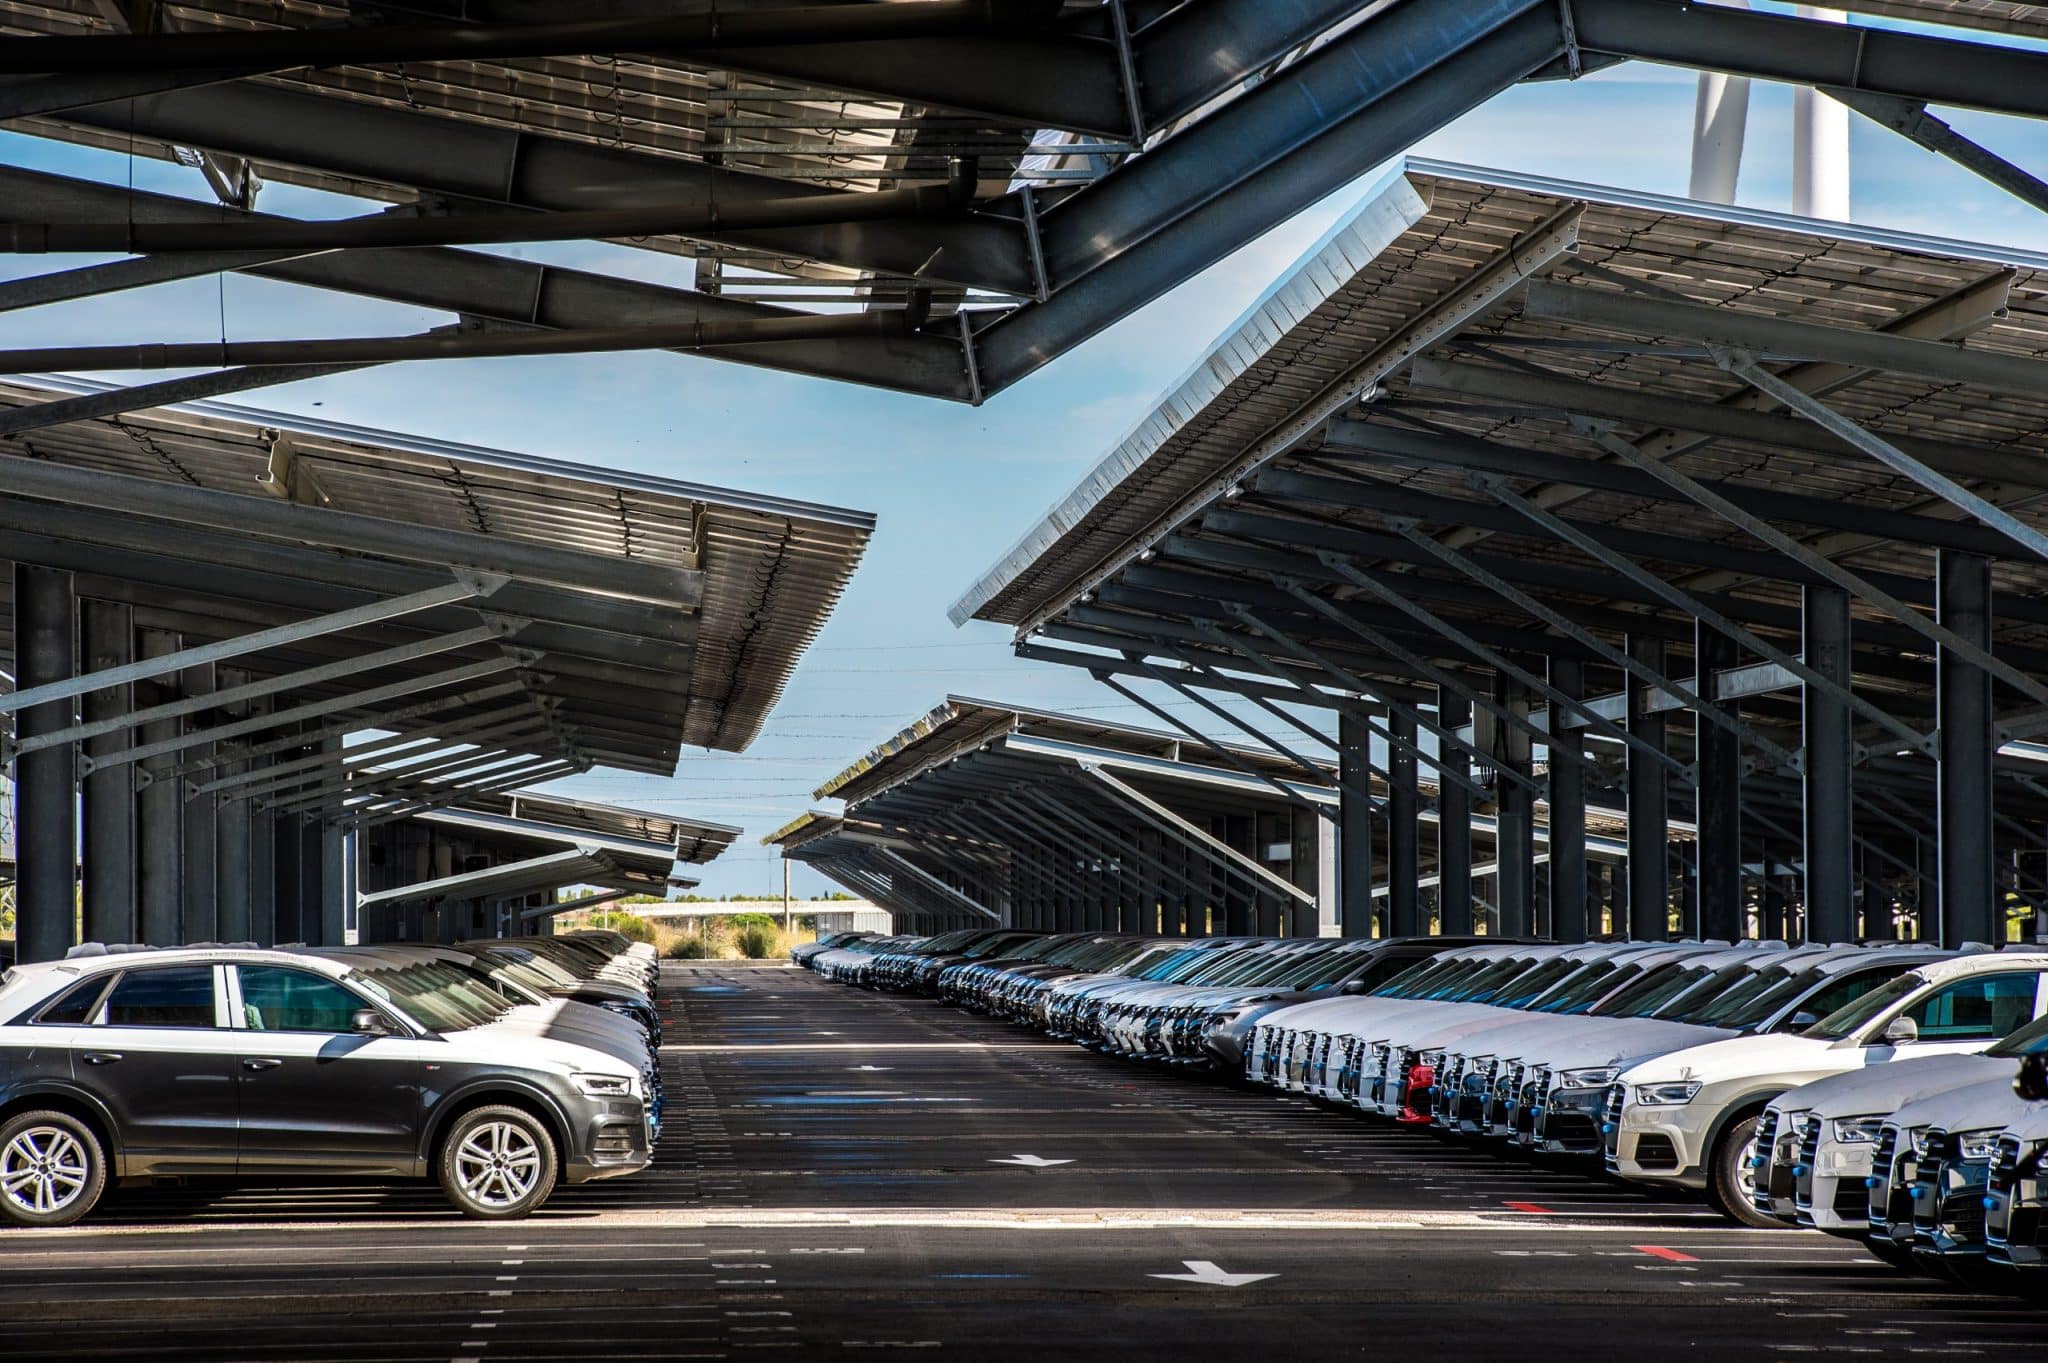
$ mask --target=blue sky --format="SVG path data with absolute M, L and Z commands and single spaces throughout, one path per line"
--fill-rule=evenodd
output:
M 707 893 L 780 891 L 780 867 L 758 838 L 808 807 L 810 789 L 950 691 L 1146 723 L 1149 718 L 1082 675 L 1010 657 L 1007 630 L 980 624 L 954 630 L 945 607 L 1148 409 L 1276 275 L 1356 201 L 1370 177 L 1339 192 L 977 410 L 673 355 L 419 363 L 262 391 L 245 399 L 250 405 L 871 510 L 880 528 L 846 599 L 798 671 L 762 737 L 745 755 L 688 754 L 673 781 L 597 772 L 562 787 L 589 796 L 742 825 L 746 836 L 704 875 Z M 1428 156 L 1683 195 L 1694 85 L 1692 74 L 1631 65 L 1574 83 L 1517 87 L 1415 148 Z M 0 317 L 0 345 L 219 339 L 334 335 L 396 334 L 448 320 L 444 316 L 230 275 Z M 2015 200 L 1869 123 L 1852 121 L 1855 217 L 1870 224 L 2048 250 L 2048 222 Z M 0 160 L 196 198 L 209 197 L 198 171 L 0 133 Z M 1789 206 L 1790 89 L 1758 85 L 1753 94 L 1740 202 L 1774 210 Z M 687 264 L 619 247 L 510 248 L 507 253 L 687 284 Z M 2048 128 L 1993 117 L 1953 115 L 1957 127 L 2037 172 L 2048 160 Z M 265 210 L 316 217 L 360 210 L 347 200 L 272 185 L 262 195 Z M 24 256 L 20 274 L 79 263 Z M 821 878 L 799 868 L 798 893 L 827 889 Z

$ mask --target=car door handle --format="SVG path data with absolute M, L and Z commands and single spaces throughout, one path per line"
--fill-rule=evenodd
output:
M 104 1065 L 119 1062 L 124 1058 L 122 1054 L 110 1052 L 89 1052 L 80 1057 L 87 1063 L 93 1065 Z
M 282 1064 L 282 1060 L 275 1058 L 245 1058 L 242 1062 L 243 1068 L 248 1071 L 255 1072 L 265 1071 L 277 1068 Z

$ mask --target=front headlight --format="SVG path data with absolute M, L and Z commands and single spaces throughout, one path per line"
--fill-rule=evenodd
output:
M 1843 1144 L 1874 1144 L 1878 1139 L 1885 1120 L 1884 1116 L 1858 1116 L 1833 1119 L 1833 1140 Z
M 1604 1089 L 1613 1083 L 1619 1072 L 1618 1067 L 1598 1067 L 1559 1071 L 1555 1077 L 1555 1087 L 1559 1089 Z
M 1961 1133 L 1956 1138 L 1961 1160 L 1965 1162 L 1987 1162 L 1995 1158 L 2000 1132 L 1997 1128 Z
M 1676 1081 L 1635 1086 L 1636 1103 L 1643 1106 L 1674 1106 L 1689 1103 L 1703 1087 L 1700 1081 Z
M 629 1076 L 624 1076 L 590 1073 L 577 1073 L 571 1077 L 576 1085 L 587 1096 L 597 1098 L 620 1098 L 634 1096 L 637 1086 L 636 1080 Z

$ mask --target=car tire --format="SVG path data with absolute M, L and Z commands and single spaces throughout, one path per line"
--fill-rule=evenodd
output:
M 1726 1215 L 1745 1226 L 1761 1229 L 1785 1229 L 1786 1223 L 1757 1210 L 1750 1202 L 1750 1187 L 1753 1176 L 1749 1162 L 1753 1155 L 1760 1114 L 1751 1114 L 1729 1124 L 1718 1139 L 1710 1163 L 1709 1196 L 1714 1205 Z
M 554 1141 L 545 1124 L 523 1109 L 507 1105 L 490 1105 L 459 1116 L 442 1141 L 436 1163 L 438 1180 L 449 1201 L 468 1218 L 488 1220 L 513 1220 L 529 1216 L 548 1199 L 559 1175 L 559 1158 Z
M 18 1114 L 0 1125 L 0 1211 L 15 1225 L 27 1227 L 58 1227 L 75 1223 L 91 1211 L 105 1191 L 108 1165 L 100 1139 L 85 1123 L 59 1110 L 35 1110 Z

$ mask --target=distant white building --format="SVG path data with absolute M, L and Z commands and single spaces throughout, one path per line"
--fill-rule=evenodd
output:
M 846 931 L 863 931 L 886 933 L 893 931 L 893 918 L 888 912 L 865 900 L 793 900 L 788 904 L 791 918 L 809 917 L 814 920 L 819 934 Z M 653 919 L 675 923 L 746 913 L 765 913 L 779 922 L 783 916 L 781 901 L 742 900 L 736 901 L 679 902 L 622 906 L 625 910 Z

